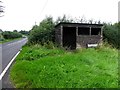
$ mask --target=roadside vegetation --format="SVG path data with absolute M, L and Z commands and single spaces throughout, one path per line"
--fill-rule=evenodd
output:
M 15 40 L 19 40 L 23 38 L 16 38 L 14 39 L 5 39 L 1 41 L 0 40 L 0 44 L 7 43 L 5 42 L 10 42 Z
M 112 25 L 113 24 L 104 24 L 103 34 L 104 38 L 104 42 L 105 40 L 114 47 L 120 49 L 120 22 L 118 23 L 116 23 Z
M 27 31 L 22 31 L 22 29 L 19 33 L 17 30 L 12 31 L 14 32 L 10 31 L 4 31 L 4 33 L 1 29 L 0 32 L 0 43 L 10 42 L 10 41 L 22 39 L 20 38 L 25 37 L 29 34 L 28 33 Z
M 80 23 L 89 23 L 102 24 L 104 25 L 103 30 L 103 41 L 107 42 L 111 45 L 113 46 L 111 47 L 120 48 L 120 32 L 119 34 L 120 30 L 120 22 L 118 23 L 112 24 L 99 21 L 87 20 L 84 18 L 74 20 L 73 18 L 70 18 L 65 15 L 62 17 L 57 17 L 59 18 L 55 21 L 53 21 L 53 18 L 51 16 L 47 17 L 41 21 L 39 25 L 34 25 L 32 29 L 30 30 L 29 39 L 28 37 L 29 41 L 28 43 L 31 44 L 37 44 L 35 43 L 43 44 L 47 42 L 51 42 L 55 43 L 55 35 L 54 26 L 60 22 L 65 22 Z
M 24 46 L 24 47 L 20 54 L 17 58 L 17 60 L 13 66 L 11 70 L 10 77 L 16 88 L 117 88 L 118 86 L 118 53 L 116 49 L 108 47 L 104 47 L 85 49 L 78 50 L 70 52 L 69 51 L 65 51 L 61 49 L 58 48 L 48 49 L 46 47 L 36 44 L 37 45 L 28 46 Z
M 118 88 L 118 81 L 119 83 L 118 76 L 118 51 L 120 44 L 120 40 L 117 38 L 120 37 L 120 36 L 118 32 L 120 31 L 120 23 L 110 24 L 102 23 L 104 24 L 103 33 L 103 45 L 95 48 L 88 48 L 86 49 L 84 48 L 72 51 L 67 51 L 63 49 L 62 49 L 55 44 L 55 37 L 54 26 L 60 22 L 77 22 L 73 19 L 68 19 L 65 15 L 61 18 L 60 16 L 56 21 L 53 21 L 53 19 L 50 15 L 50 17 L 46 17 L 43 21 L 41 21 L 39 25 L 35 25 L 30 31 L 30 33 L 28 37 L 28 41 L 27 45 L 24 46 L 23 49 L 20 54 L 17 58 L 15 63 L 12 67 L 10 71 L 10 78 L 13 83 L 15 87 L 20 88 Z M 87 21 L 86 20 L 82 19 L 76 21 L 79 23 L 83 23 Z M 92 23 L 94 22 L 90 19 L 88 23 Z M 98 21 L 98 24 L 100 24 L 100 21 Z
M 13 39 L 22 37 L 22 34 L 21 34 L 17 32 L 6 31 L 2 33 L 3 37 L 6 39 Z

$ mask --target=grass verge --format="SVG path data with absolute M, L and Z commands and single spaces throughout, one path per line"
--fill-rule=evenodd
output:
M 56 48 L 52 49 L 47 49 L 44 47 L 39 46 L 41 45 L 34 45 L 32 46 L 24 46 L 22 51 L 18 57 L 14 65 L 12 66 L 10 74 L 10 78 L 16 88 L 117 88 L 118 86 L 118 51 L 115 49 L 107 47 L 103 47 L 95 49 L 96 48 L 83 49 L 72 52 L 69 52 L 61 50 Z
M 7 43 L 5 42 L 10 42 L 14 40 L 19 40 L 23 38 L 16 38 L 14 39 L 6 39 L 2 41 L 0 41 L 0 44 Z

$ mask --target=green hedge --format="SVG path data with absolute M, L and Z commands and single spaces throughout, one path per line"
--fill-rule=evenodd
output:
M 23 35 L 17 32 L 6 31 L 2 33 L 3 37 L 6 39 L 11 39 L 23 37 L 21 36 Z
M 104 40 L 106 40 L 113 46 L 117 48 L 120 48 L 120 23 L 115 23 L 114 25 L 106 24 L 104 26 L 103 32 Z

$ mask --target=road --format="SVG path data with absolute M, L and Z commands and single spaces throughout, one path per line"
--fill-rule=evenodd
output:
M 0 59 L 3 61 L 1 62 L 0 62 L 1 63 L 2 63 L 2 65 L 2 67 L 1 67 L 0 68 L 1 69 L 0 74 L 1 76 L 1 74 L 7 66 L 12 59 L 21 48 L 24 44 L 25 46 L 26 41 L 27 43 L 27 38 L 26 38 L 19 40 L 15 40 L 11 42 L 3 43 L 5 44 L 0 44 L 0 54 L 1 58 Z M 8 85 L 9 87 L 8 82 L 9 81 L 8 78 L 9 80 L 8 76 L 10 76 L 6 74 L 9 74 L 9 69 L 3 77 L 1 81 L 0 82 L 2 81 L 2 87 L 5 88 L 9 88 Z

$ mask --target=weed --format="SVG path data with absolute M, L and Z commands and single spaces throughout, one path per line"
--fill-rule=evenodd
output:
M 72 52 L 65 51 L 54 47 L 52 50 L 51 48 L 47 49 L 47 48 L 38 44 L 30 46 L 24 46 L 24 47 L 22 51 L 18 57 L 16 62 L 12 67 L 10 74 L 11 81 L 14 83 L 15 87 L 20 88 L 117 88 L 118 86 L 118 53 L 117 55 L 118 51 L 117 50 L 109 47 L 102 47 L 95 49 L 96 48 L 91 48 L 79 50 Z

